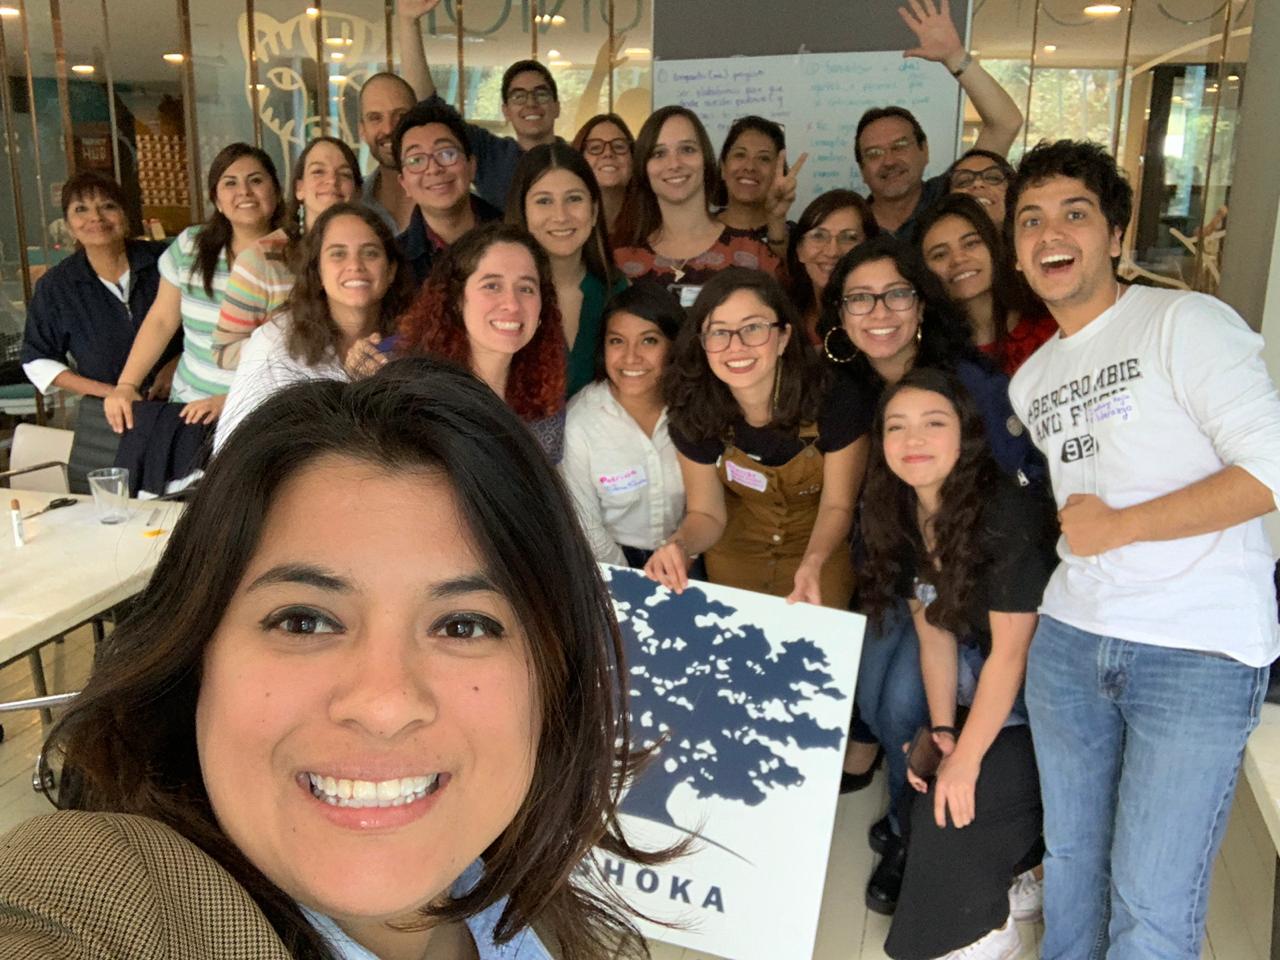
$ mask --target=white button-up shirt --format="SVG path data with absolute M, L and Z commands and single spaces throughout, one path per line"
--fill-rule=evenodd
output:
M 674 532 L 683 517 L 685 504 L 683 482 L 675 449 L 669 437 L 665 409 L 650 438 L 614 398 L 607 380 L 589 384 L 570 401 L 567 413 L 564 456 L 560 468 L 597 561 L 626 566 L 621 545 L 652 551 Z

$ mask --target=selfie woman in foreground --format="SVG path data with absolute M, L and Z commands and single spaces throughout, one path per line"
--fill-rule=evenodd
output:
M 0 841 L 0 955 L 52 960 L 156 957 L 159 936 L 173 957 L 331 960 L 545 960 L 533 923 L 563 957 L 576 960 L 644 951 L 623 911 L 572 882 L 574 870 L 595 846 L 643 863 L 661 859 L 629 848 L 616 823 L 618 791 L 634 769 L 615 744 L 629 742 L 621 642 L 608 595 L 563 489 L 533 437 L 488 386 L 454 366 L 411 358 L 358 382 L 318 381 L 289 387 L 252 412 L 215 457 L 136 609 L 103 646 L 92 680 L 49 736 L 48 749 L 80 777 L 75 809 L 34 818 Z
M 979 412 L 954 374 L 921 366 L 886 388 L 876 420 L 863 504 L 862 527 L 867 556 L 861 588 L 864 607 L 874 620 L 885 617 L 905 598 L 918 636 L 929 720 L 912 746 L 907 777 L 915 791 L 904 799 L 905 873 L 885 952 L 896 960 L 1009 960 L 1022 952 L 1015 919 L 1038 919 L 1038 882 L 1028 873 L 1043 853 L 1038 778 L 1022 692 L 1028 648 L 1036 625 L 1036 610 L 1053 565 L 1051 519 L 1040 498 L 1001 474 L 992 458 Z

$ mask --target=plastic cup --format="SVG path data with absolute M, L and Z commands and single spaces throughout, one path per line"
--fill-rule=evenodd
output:
M 104 524 L 115 524 L 125 522 L 129 516 L 129 471 L 125 468 L 106 468 L 90 471 L 87 476 L 99 521 Z

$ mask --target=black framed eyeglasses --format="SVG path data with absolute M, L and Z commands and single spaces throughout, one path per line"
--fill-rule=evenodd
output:
M 548 86 L 539 86 L 532 90 L 516 89 L 509 90 L 506 103 L 517 106 L 524 106 L 531 100 L 538 105 L 544 105 L 554 99 L 554 95 Z
M 601 156 L 607 151 L 616 156 L 623 156 L 628 154 L 631 148 L 629 142 L 624 138 L 616 138 L 608 141 L 597 138 L 589 138 L 583 142 L 583 153 L 592 156 Z
M 401 165 L 403 170 L 413 173 L 421 173 L 426 171 L 432 158 L 442 168 L 450 167 L 458 163 L 463 157 L 463 151 L 456 147 L 442 147 L 433 151 L 416 153 L 402 158 Z
M 1007 174 L 999 167 L 994 165 L 980 170 L 974 170 L 964 169 L 955 171 L 951 178 L 951 185 L 953 189 L 966 189 L 975 185 L 979 179 L 985 184 L 996 187 L 1006 184 L 1008 180 Z
M 864 316 L 872 313 L 878 301 L 883 302 L 888 309 L 895 312 L 905 312 L 913 307 L 917 299 L 917 293 L 912 287 L 895 287 L 878 294 L 860 292 L 847 295 L 839 300 L 844 313 L 850 316 Z
M 737 329 L 717 328 L 703 331 L 700 336 L 705 352 L 710 353 L 718 353 L 727 350 L 730 346 L 734 337 L 738 337 L 744 346 L 749 347 L 761 346 L 769 341 L 775 328 L 782 328 L 787 325 L 779 321 L 771 322 L 758 321 L 745 324 Z

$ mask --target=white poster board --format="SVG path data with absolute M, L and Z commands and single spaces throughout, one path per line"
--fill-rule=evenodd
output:
M 890 51 L 830 54 L 803 54 L 699 60 L 658 60 L 654 67 L 654 108 L 677 103 L 695 111 L 705 124 L 717 154 L 734 119 L 753 113 L 784 124 L 790 162 L 806 152 L 810 155 L 800 175 L 791 219 L 796 219 L 813 197 L 835 188 L 851 188 L 865 195 L 867 190 L 854 160 L 853 143 L 858 120 L 868 108 L 901 105 L 918 117 L 930 144 L 930 161 L 925 177 L 942 173 L 954 159 L 959 136 L 959 86 L 943 66 Z
M 628 838 L 640 848 L 665 848 L 696 834 L 691 853 L 668 864 L 647 868 L 600 854 L 602 872 L 595 879 L 610 886 L 645 915 L 677 926 L 639 922 L 646 937 L 737 960 L 800 960 L 813 954 L 865 620 L 859 615 L 695 581 L 679 596 L 646 579 L 639 571 L 604 566 L 627 647 L 633 745 L 642 746 L 664 739 L 658 755 L 623 799 L 621 821 Z

